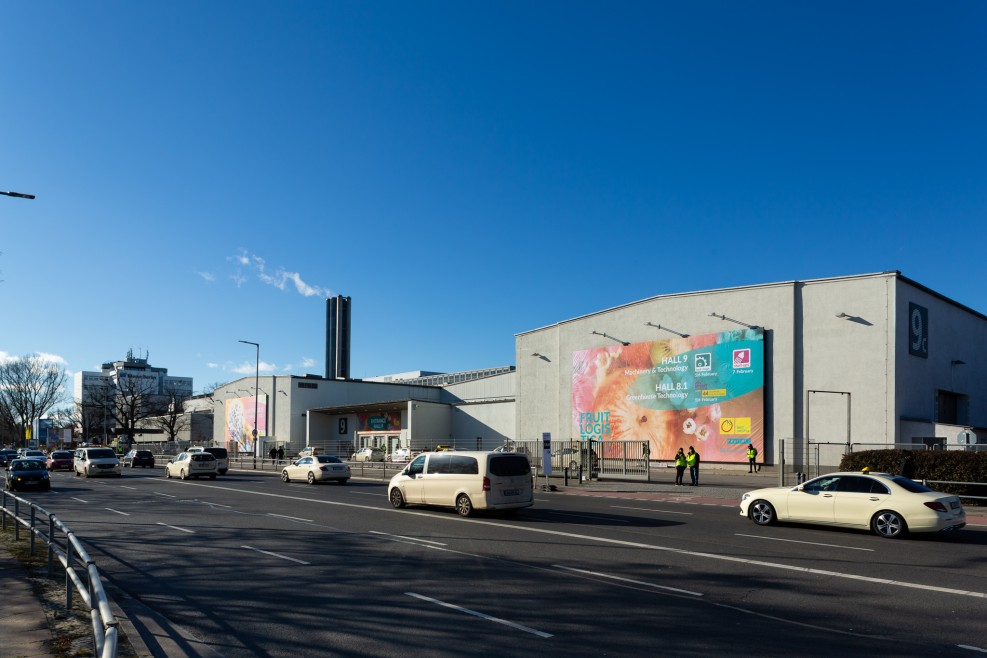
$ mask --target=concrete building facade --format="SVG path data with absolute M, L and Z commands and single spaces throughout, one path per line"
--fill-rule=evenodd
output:
M 747 439 L 760 440 L 761 458 L 769 462 L 837 464 L 848 443 L 860 448 L 956 442 L 961 431 L 971 429 L 984 439 L 987 429 L 987 317 L 893 271 L 874 274 L 771 284 L 658 296 L 516 335 L 518 391 L 516 439 L 536 439 L 546 431 L 559 438 L 579 441 L 579 401 L 585 382 L 574 368 L 586 368 L 579 358 L 584 354 L 613 361 L 636 352 L 650 354 L 648 377 L 658 377 L 650 371 L 663 369 L 658 355 L 672 351 L 684 359 L 708 353 L 679 344 L 697 340 L 704 345 L 744 339 L 763 340 L 763 407 L 748 435 L 731 437 L 725 442 L 713 432 L 700 443 L 710 446 L 719 438 L 723 446 L 704 457 L 706 461 L 744 461 Z M 664 412 L 633 405 L 640 431 L 628 435 L 652 441 L 653 449 L 700 442 L 687 423 L 644 428 Z M 654 385 L 703 387 L 697 378 Z M 628 394 L 614 406 L 627 406 Z M 672 455 L 658 453 L 658 459 L 670 459 Z M 681 409 L 685 416 L 696 409 Z

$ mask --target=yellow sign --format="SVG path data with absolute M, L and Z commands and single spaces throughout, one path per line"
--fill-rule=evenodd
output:
M 721 418 L 720 421 L 719 433 L 722 435 L 751 435 L 751 417 L 742 417 L 740 418 Z
M 702 391 L 701 398 L 721 397 L 725 397 L 727 393 L 726 389 L 707 389 Z

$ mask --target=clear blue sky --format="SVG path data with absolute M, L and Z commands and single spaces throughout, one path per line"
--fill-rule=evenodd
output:
M 324 373 L 325 296 L 341 294 L 353 297 L 352 376 L 361 377 L 413 370 L 457 371 L 514 364 L 514 334 L 657 294 L 900 269 L 905 275 L 981 312 L 987 312 L 987 2 L 503 2 L 1 1 L 0 38 L 0 188 L 37 194 L 36 201 L 0 197 L 0 358 L 35 353 L 54 355 L 71 373 L 124 357 L 129 348 L 201 388 L 254 372 L 254 349 L 238 339 L 261 342 L 262 374 Z

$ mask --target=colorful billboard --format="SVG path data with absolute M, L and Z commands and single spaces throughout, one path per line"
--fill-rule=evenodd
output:
M 385 411 L 387 412 L 367 413 L 363 413 L 357 414 L 357 419 L 358 431 L 362 432 L 373 431 L 397 431 L 401 429 L 401 411 Z
M 254 396 L 243 397 L 228 399 L 225 404 L 227 436 L 227 445 L 236 444 L 236 452 L 254 453 L 254 441 L 253 432 L 256 427 L 258 437 L 267 435 L 267 395 L 261 395 L 255 400 Z M 257 416 L 255 420 L 255 407 Z
M 746 463 L 747 444 L 751 443 L 763 455 L 764 431 L 764 337 L 761 328 L 585 350 L 573 352 L 572 408 L 573 436 L 583 440 L 629 440 L 649 443 L 652 459 L 672 460 L 678 448 L 694 447 L 704 461 Z

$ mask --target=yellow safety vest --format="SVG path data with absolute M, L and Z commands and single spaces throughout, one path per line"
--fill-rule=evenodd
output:
M 686 467 L 686 460 L 684 454 L 678 453 L 675 460 L 675 465 L 678 467 Z
M 756 459 L 757 455 L 757 450 L 754 448 L 752 448 L 747 451 L 748 458 L 751 459 Z
M 699 457 L 698 453 L 694 452 L 686 455 L 686 461 L 688 466 L 691 467 L 696 465 Z

